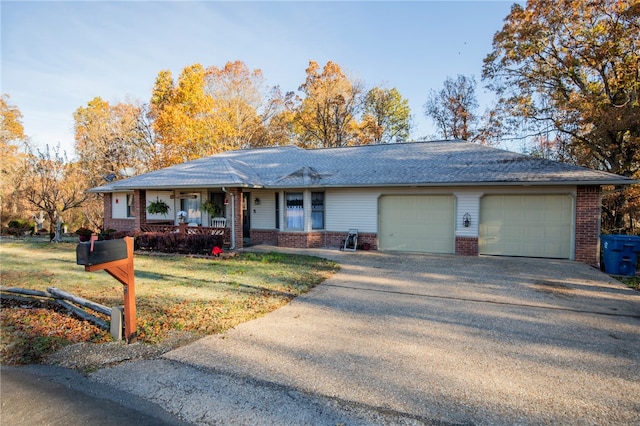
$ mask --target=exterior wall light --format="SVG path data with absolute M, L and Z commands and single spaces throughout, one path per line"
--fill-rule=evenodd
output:
M 464 214 L 463 219 L 463 223 L 464 227 L 469 227 L 471 223 L 471 216 L 468 212 Z
M 260 205 L 261 200 L 259 198 L 255 198 L 254 203 L 256 205 Z

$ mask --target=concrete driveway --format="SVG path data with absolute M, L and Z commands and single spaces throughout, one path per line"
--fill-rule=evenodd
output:
M 337 275 L 287 306 L 221 335 L 210 336 L 166 354 L 163 359 L 125 364 L 93 373 L 92 380 L 121 386 L 162 406 L 186 420 L 201 424 L 326 424 L 327 419 L 348 424 L 634 424 L 640 423 L 640 293 L 629 289 L 594 268 L 576 262 L 517 258 L 468 257 L 319 250 L 315 254 L 337 260 L 343 267 Z M 281 396 L 307 402 L 296 404 L 260 394 L 269 387 Z M 292 412 L 310 406 L 311 401 L 325 401 L 300 418 Z M 233 393 L 254 392 L 255 397 Z M 333 410 L 328 418 L 322 407 Z

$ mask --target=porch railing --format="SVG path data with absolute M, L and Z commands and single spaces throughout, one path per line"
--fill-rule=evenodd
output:
M 188 226 L 185 224 L 178 225 L 168 224 L 142 224 L 139 229 L 143 232 L 174 233 L 181 233 L 189 235 L 223 235 L 226 243 L 228 240 L 230 229 L 226 227 L 215 227 L 193 226 Z

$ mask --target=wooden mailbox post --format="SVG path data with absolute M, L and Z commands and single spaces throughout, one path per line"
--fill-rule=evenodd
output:
M 137 337 L 136 326 L 136 310 L 133 253 L 133 237 L 127 237 L 123 239 L 100 241 L 96 241 L 93 236 L 91 242 L 80 242 L 76 248 L 77 264 L 85 266 L 85 271 L 90 272 L 104 270 L 124 285 L 124 308 L 125 340 L 129 343 L 135 342 Z

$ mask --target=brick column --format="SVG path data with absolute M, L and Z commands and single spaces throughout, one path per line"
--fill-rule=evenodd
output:
M 140 231 L 142 224 L 146 223 L 146 190 L 134 190 L 134 207 L 135 211 L 134 224 L 134 231 Z
M 600 186 L 578 186 L 576 200 L 576 218 L 575 241 L 575 260 L 583 262 L 592 265 L 596 265 L 599 260 L 599 241 L 601 218 L 601 190 Z
M 103 219 L 103 228 L 106 229 L 112 228 L 111 224 L 112 220 L 112 193 L 103 193 L 103 210 L 104 214 Z
M 478 238 L 474 237 L 456 236 L 455 243 L 455 255 L 472 256 L 478 256 L 479 252 Z

